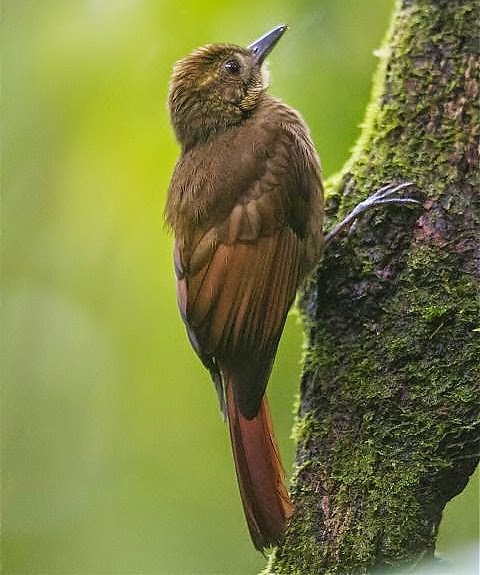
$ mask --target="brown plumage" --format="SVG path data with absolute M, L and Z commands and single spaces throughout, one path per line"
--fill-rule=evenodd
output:
M 176 63 L 171 81 L 169 103 L 172 124 L 181 147 L 181 153 L 171 181 L 166 209 L 166 219 L 174 232 L 178 303 L 192 346 L 211 375 L 217 391 L 223 413 L 227 415 L 241 497 L 250 533 L 257 550 L 278 543 L 293 509 L 283 479 L 283 471 L 274 437 L 265 390 L 287 314 L 300 283 L 312 269 L 322 250 L 323 196 L 318 158 L 307 127 L 296 111 L 266 93 L 267 80 L 261 64 L 287 27 L 279 26 L 247 48 L 226 44 L 207 45 Z

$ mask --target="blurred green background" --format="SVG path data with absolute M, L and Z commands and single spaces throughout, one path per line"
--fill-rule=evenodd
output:
M 271 57 L 272 92 L 300 110 L 311 127 L 327 177 L 341 167 L 358 133 L 377 60 L 372 54 L 384 35 L 393 1 L 372 0 L 368 2 L 265 0 L 253 3 L 183 0 L 8 0 L 3 2 L 3 319 L 4 388 L 3 399 L 3 569 L 6 574 L 100 574 L 241 575 L 258 573 L 265 561 L 250 545 L 239 502 L 227 435 L 209 379 L 190 349 L 176 308 L 170 238 L 161 223 L 165 193 L 178 150 L 170 130 L 166 108 L 168 78 L 174 61 L 202 43 L 227 40 L 245 45 L 277 23 L 288 22 L 291 28 Z M 295 315 L 291 313 L 270 386 L 271 405 L 288 470 L 294 454 L 289 438 L 293 397 L 297 388 L 302 337 Z M 473 484 L 450 505 L 440 536 L 440 550 L 447 554 L 475 540 L 477 487 Z

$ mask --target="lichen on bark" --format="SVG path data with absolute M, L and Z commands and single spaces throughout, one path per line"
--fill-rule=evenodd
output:
M 477 33 L 478 3 L 474 1 L 399 0 L 381 54 L 381 59 L 363 131 L 350 160 L 339 175 L 328 183 L 327 213 L 331 221 L 341 218 L 359 201 L 386 182 L 411 181 L 416 184 L 415 196 L 423 202 L 422 208 L 390 207 L 373 211 L 360 221 L 353 232 L 331 248 L 306 288 L 300 303 L 308 336 L 295 434 L 297 441 L 296 469 L 292 489 L 297 509 L 283 544 L 272 556 L 265 573 L 293 575 L 382 572 L 393 568 L 410 569 L 432 557 L 439 523 L 445 503 L 464 488 L 478 461 L 480 353 L 479 302 L 480 246 L 479 237 L 478 158 L 479 124 L 477 101 L 480 94 Z

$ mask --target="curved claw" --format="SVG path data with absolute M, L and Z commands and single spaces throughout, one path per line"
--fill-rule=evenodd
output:
M 400 198 L 390 197 L 394 194 L 406 188 L 413 186 L 414 182 L 404 182 L 400 184 L 389 184 L 380 188 L 366 199 L 362 201 L 338 224 L 328 233 L 325 236 L 325 247 L 332 243 L 343 230 L 352 224 L 363 213 L 371 208 L 381 204 L 408 204 L 412 205 L 421 203 L 413 198 Z

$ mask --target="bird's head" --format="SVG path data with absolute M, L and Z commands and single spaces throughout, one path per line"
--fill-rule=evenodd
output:
M 262 65 L 268 55 L 288 27 L 281 24 L 245 48 L 229 44 L 212 44 L 199 48 L 175 64 L 170 84 L 169 105 L 171 119 L 177 138 L 184 149 L 205 140 L 218 131 L 238 124 L 255 109 L 262 95 L 268 86 L 268 77 Z

